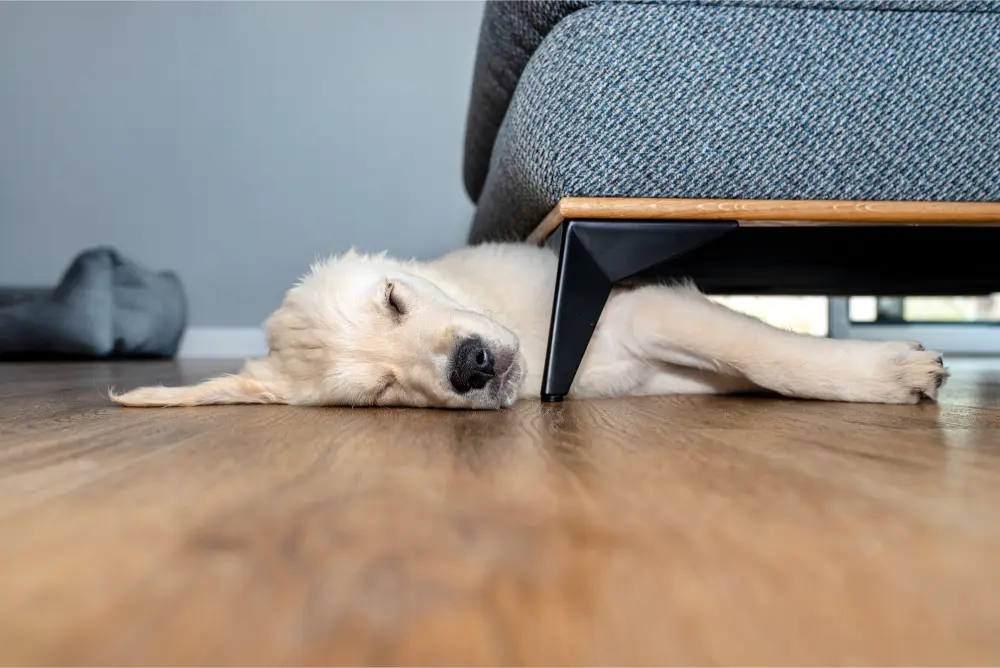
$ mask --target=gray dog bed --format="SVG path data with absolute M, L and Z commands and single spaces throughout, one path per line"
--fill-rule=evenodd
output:
M 112 248 L 96 248 L 84 252 L 76 257 L 54 289 L 0 288 L 0 359 L 120 358 L 129 357 L 171 357 L 176 354 L 186 323 L 187 303 L 181 283 L 173 273 L 150 271 L 123 257 Z

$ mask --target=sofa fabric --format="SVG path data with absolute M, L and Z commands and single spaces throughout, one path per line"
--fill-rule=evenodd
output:
M 469 241 L 523 239 L 562 196 L 1000 201 L 1000 1 L 861 0 L 733 1 L 486 3 L 466 134 L 465 184 L 477 207 Z

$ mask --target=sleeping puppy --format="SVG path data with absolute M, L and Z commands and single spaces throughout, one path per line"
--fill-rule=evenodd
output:
M 181 406 L 246 403 L 358 406 L 403 406 L 498 410 L 522 398 L 539 397 L 558 259 L 551 250 L 524 244 L 487 244 L 458 250 L 432 262 L 400 261 L 386 256 L 349 253 L 315 264 L 266 321 L 269 355 L 247 361 L 241 372 L 186 387 L 144 387 L 110 397 L 125 406 Z M 806 399 L 906 404 L 934 397 L 947 375 L 939 355 L 914 342 L 879 342 L 820 338 L 786 332 L 712 302 L 691 286 L 650 285 L 615 290 L 606 306 L 571 389 L 571 398 L 765 391 Z

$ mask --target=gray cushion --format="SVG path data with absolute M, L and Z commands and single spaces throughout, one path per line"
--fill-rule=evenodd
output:
M 485 180 L 493 144 L 519 79 L 530 58 L 550 31 L 564 18 L 573 12 L 586 7 L 621 0 L 554 0 L 525 1 L 492 0 L 486 3 L 481 26 L 466 128 L 464 163 L 464 180 L 467 191 L 473 201 L 478 200 Z M 634 4 L 681 4 L 723 7 L 727 6 L 766 7 L 836 10 L 908 11 L 929 12 L 998 12 L 998 0 L 628 0 Z
M 551 4 L 531 10 L 532 3 L 491 3 L 485 17 L 466 146 L 466 186 L 478 206 L 469 241 L 523 238 L 561 196 L 706 197 L 819 199 L 1000 200 L 1000 2 L 798 1 Z M 503 36 L 493 35 L 491 13 L 505 15 Z M 492 43 L 515 40 L 505 56 Z M 523 43 L 516 43 L 517 30 L 528 31 Z M 489 129 L 501 117 L 494 137 Z
M 96 358 L 119 357 L 169 357 L 176 354 L 186 323 L 186 300 L 182 286 L 176 276 L 169 272 L 157 273 L 141 267 L 110 248 L 95 248 L 79 254 L 64 274 L 57 287 L 51 290 L 0 289 L 0 358 L 48 358 L 71 357 Z

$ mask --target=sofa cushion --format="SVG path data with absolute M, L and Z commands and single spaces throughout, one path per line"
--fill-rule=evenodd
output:
M 564 18 L 575 11 L 599 3 L 594 0 L 490 0 L 485 6 L 480 32 L 466 129 L 464 159 L 464 180 L 467 191 L 473 201 L 478 200 L 485 180 L 493 144 L 520 76 L 530 58 L 549 32 Z M 999 0 L 630 0 L 638 4 L 691 4 L 711 6 L 740 6 L 840 10 L 985 12 L 1000 11 Z
M 734 1 L 570 4 L 553 2 L 497 23 L 491 14 L 519 11 L 504 3 L 487 10 L 470 114 L 466 150 L 466 187 L 479 205 L 469 241 L 524 237 L 561 196 L 695 197 L 805 199 L 999 200 L 1000 188 L 1000 2 Z M 517 57 L 501 68 L 483 49 L 506 40 Z M 497 24 L 509 31 L 489 36 Z M 517 43 L 515 35 L 526 32 L 530 37 Z M 491 139 L 490 123 L 498 125 Z

